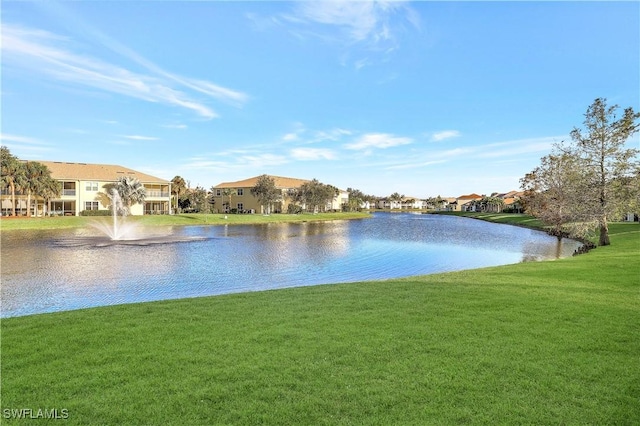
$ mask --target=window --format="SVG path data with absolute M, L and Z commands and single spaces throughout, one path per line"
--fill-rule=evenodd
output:
M 98 182 L 88 182 L 90 181 L 86 182 L 85 190 L 88 191 L 98 191 Z
M 243 203 L 238 203 L 237 205 L 237 209 L 238 213 L 243 212 L 244 208 Z
M 98 204 L 100 204 L 96 201 L 87 201 L 89 202 L 85 202 L 85 210 L 98 210 Z
M 216 196 L 221 196 L 222 194 L 221 189 L 216 189 Z
M 242 196 L 243 194 L 243 190 L 242 188 L 238 188 L 237 190 L 237 194 L 238 196 Z

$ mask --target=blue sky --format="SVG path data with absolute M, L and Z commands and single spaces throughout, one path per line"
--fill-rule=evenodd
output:
M 640 2 L 288 2 L 106 1 L 102 2 L 2 2 L 2 143 L 21 159 L 118 164 L 168 179 L 178 175 L 203 188 L 264 173 L 317 180 L 343 188 L 354 187 L 372 195 L 385 196 L 394 192 L 419 197 L 504 192 L 518 188 L 518 180 L 583 121 L 585 111 L 595 98 L 604 97 L 612 104 L 640 109 Z M 628 145 L 639 145 L 637 135 Z

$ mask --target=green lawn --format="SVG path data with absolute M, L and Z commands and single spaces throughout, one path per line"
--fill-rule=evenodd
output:
M 612 244 L 572 258 L 378 282 L 319 286 L 202 298 L 107 307 L 2 320 L 2 414 L 5 409 L 67 409 L 70 424 L 307 424 L 311 425 L 334 424 L 568 424 L 640 424 L 640 227 L 636 224 L 612 224 Z
M 539 220 L 531 216 L 525 214 L 505 213 L 487 213 L 465 212 L 437 212 L 437 214 L 446 215 L 451 215 L 467 217 L 499 223 L 540 229 L 544 228 L 544 224 Z
M 273 223 L 354 219 L 371 217 L 369 213 L 352 212 L 348 213 L 340 212 L 336 213 L 302 214 L 273 214 L 268 216 L 257 214 L 195 214 L 161 215 L 128 216 L 124 220 L 139 223 L 146 226 L 166 226 L 201 225 L 248 224 Z M 28 218 L 24 217 L 16 218 L 0 218 L 0 230 L 56 229 L 85 227 L 94 220 L 109 220 L 105 217 L 60 216 L 60 217 Z

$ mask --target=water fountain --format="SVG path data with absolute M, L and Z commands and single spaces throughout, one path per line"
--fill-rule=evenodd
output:
M 195 236 L 174 235 L 170 228 L 153 227 L 151 228 L 143 228 L 133 221 L 126 221 L 127 210 L 120 195 L 114 187 L 107 195 L 111 202 L 110 208 L 112 221 L 96 221 L 92 223 L 92 227 L 100 231 L 108 240 L 103 237 L 92 237 L 86 238 L 81 241 L 69 241 L 64 245 L 84 245 L 107 246 L 116 244 L 139 245 L 144 245 L 166 243 L 186 242 L 205 239 L 203 237 Z
M 118 219 L 118 213 L 122 212 L 122 220 L 126 215 L 127 211 L 124 207 L 121 197 L 117 190 L 114 187 L 107 196 L 111 201 L 112 220 L 112 224 L 110 225 L 104 222 L 97 222 L 92 224 L 93 226 L 101 231 L 113 241 L 132 240 L 139 240 L 145 237 L 139 233 L 137 228 L 134 223 L 127 222 Z

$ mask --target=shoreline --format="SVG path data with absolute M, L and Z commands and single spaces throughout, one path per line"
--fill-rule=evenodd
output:
M 502 213 L 489 213 L 467 212 L 434 212 L 433 214 L 449 215 L 453 216 L 470 218 L 485 221 L 491 223 L 511 225 L 530 229 L 542 231 L 552 236 L 569 239 L 579 242 L 583 245 L 574 252 L 573 256 L 585 254 L 592 250 L 596 249 L 597 245 L 591 240 L 584 238 L 574 237 L 568 234 L 560 236 L 553 234 L 548 231 L 549 227 L 544 225 L 537 219 L 531 216 L 524 214 Z M 519 221 L 499 220 L 507 218 L 524 218 L 523 221 Z M 537 223 L 535 225 L 524 223 L 531 222 Z
M 370 212 L 339 212 L 335 213 L 271 214 L 273 215 L 248 214 L 194 214 L 157 215 L 127 216 L 125 220 L 136 223 L 142 226 L 186 226 L 190 225 L 207 226 L 244 225 L 278 223 L 291 223 L 325 221 L 362 219 L 371 218 Z M 0 233 L 5 232 L 39 230 L 74 229 L 86 227 L 92 222 L 109 220 L 109 216 L 69 216 L 67 217 L 22 217 L 0 218 Z

